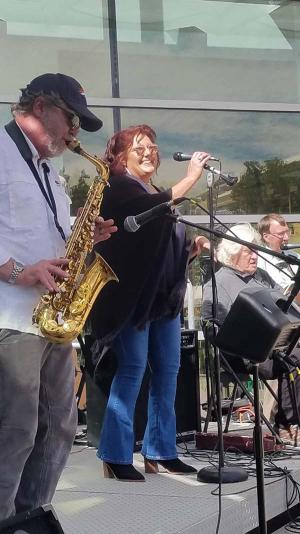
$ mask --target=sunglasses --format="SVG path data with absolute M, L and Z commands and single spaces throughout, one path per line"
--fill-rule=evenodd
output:
M 60 105 L 56 104 L 54 106 L 62 110 L 65 114 L 69 123 L 73 130 L 74 129 L 79 129 L 81 125 L 81 123 L 80 119 L 76 113 Z

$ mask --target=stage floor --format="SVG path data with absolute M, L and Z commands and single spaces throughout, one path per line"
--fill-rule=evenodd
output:
M 52 504 L 66 534 L 120 534 L 197 534 L 201 533 L 212 534 L 216 532 L 218 517 L 218 496 L 210 493 L 217 488 L 215 484 L 206 484 L 198 482 L 195 475 L 178 476 L 161 473 L 157 475 L 146 475 L 146 482 L 135 483 L 104 479 L 102 471 L 102 464 L 96 457 L 96 449 L 77 445 L 73 449 L 66 467 L 61 478 Z M 226 459 L 234 464 L 240 462 L 250 469 L 251 475 L 247 481 L 235 484 L 222 485 L 222 512 L 219 534 L 246 534 L 258 525 L 255 467 L 253 456 L 244 456 L 238 459 L 231 453 L 226 453 Z M 267 520 L 286 510 L 286 483 L 284 474 L 271 471 L 265 481 L 266 507 Z M 197 450 L 193 442 L 178 445 L 180 457 L 198 470 L 209 464 L 210 460 L 217 462 L 217 454 Z M 276 467 L 290 469 L 295 480 L 300 483 L 300 450 L 292 449 L 284 455 L 272 459 Z M 134 454 L 134 465 L 143 472 L 142 456 L 138 453 Z M 191 455 L 181 456 L 184 452 L 186 446 Z M 271 462 L 267 460 L 266 468 L 272 468 Z M 291 494 L 292 485 L 289 481 L 288 486 Z

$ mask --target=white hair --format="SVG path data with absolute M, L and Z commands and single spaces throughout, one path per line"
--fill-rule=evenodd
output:
M 226 266 L 232 266 L 232 257 L 239 253 L 243 245 L 228 240 L 223 238 L 217 247 L 217 258 L 219 262 Z M 256 230 L 248 223 L 243 223 L 231 227 L 226 233 L 226 235 L 235 236 L 245 241 L 256 243 L 260 243 L 261 241 L 260 236 Z

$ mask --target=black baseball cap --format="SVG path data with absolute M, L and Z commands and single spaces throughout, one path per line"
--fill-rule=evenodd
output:
M 33 94 L 41 92 L 50 95 L 53 93 L 57 94 L 66 104 L 69 108 L 77 114 L 80 119 L 82 128 L 87 131 L 93 132 L 99 130 L 102 126 L 102 121 L 88 109 L 84 91 L 80 83 L 72 77 L 59 73 L 46 73 L 35 78 L 28 84 L 23 93 L 26 91 Z

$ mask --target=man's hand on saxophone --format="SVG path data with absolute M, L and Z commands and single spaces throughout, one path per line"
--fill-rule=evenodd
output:
M 43 260 L 31 265 L 23 265 L 12 258 L 10 258 L 7 263 L 0 267 L 0 279 L 1 279 L 7 282 L 26 287 L 31 287 L 40 284 L 44 286 L 50 292 L 59 292 L 59 288 L 55 282 L 55 278 L 61 279 L 65 279 L 69 277 L 69 274 L 62 269 L 68 265 L 69 260 L 65 258 Z
M 68 265 L 69 260 L 65 258 L 60 258 L 58 259 L 42 260 L 32 265 L 25 266 L 24 271 L 21 273 L 19 283 L 27 287 L 41 284 L 50 292 L 56 293 L 60 291 L 55 279 L 65 279 L 69 277 L 69 274 L 62 269 Z

